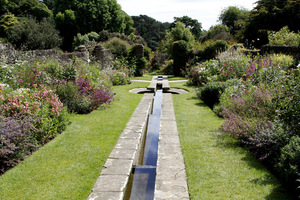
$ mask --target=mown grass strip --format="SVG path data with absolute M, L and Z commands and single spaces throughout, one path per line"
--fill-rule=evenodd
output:
M 185 162 L 187 175 L 190 199 L 203 200 L 218 199 L 223 200 L 228 199 L 232 200 L 237 199 L 262 199 L 283 200 L 292 199 L 274 176 L 267 170 L 246 150 L 238 146 L 234 139 L 224 136 L 217 132 L 219 126 L 223 123 L 223 119 L 216 116 L 203 102 L 196 98 L 195 90 L 190 87 L 183 87 L 184 83 L 170 83 L 170 87 L 180 87 L 190 90 L 190 93 L 181 95 L 173 95 L 174 106 L 183 154 Z
M 140 101 L 143 95 L 132 94 L 128 92 L 130 89 L 138 87 L 146 87 L 150 83 L 141 83 L 135 82 L 130 85 L 113 87 L 113 90 L 116 94 L 115 100 L 108 109 L 99 109 L 88 115 L 73 115 L 71 118 L 72 124 L 68 126 L 67 130 L 17 166 L 0 177 L 0 200 L 20 199 L 24 200 L 41 199 L 86 199 L 99 175 L 102 167 L 125 127 L 132 114 Z

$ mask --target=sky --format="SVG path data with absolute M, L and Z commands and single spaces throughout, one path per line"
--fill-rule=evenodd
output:
M 210 27 L 214 25 L 219 24 L 217 21 L 220 14 L 223 9 L 229 6 L 236 6 L 245 8 L 249 10 L 253 9 L 257 0 L 116 0 L 122 6 L 122 10 L 126 12 L 128 15 L 133 16 L 146 15 L 155 19 L 161 22 L 174 22 L 174 17 L 178 17 L 187 16 L 196 19 L 201 23 L 204 30 L 209 30 Z

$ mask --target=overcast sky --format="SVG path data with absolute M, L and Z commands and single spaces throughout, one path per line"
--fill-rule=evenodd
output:
M 126 12 L 129 16 L 138 16 L 141 14 L 146 15 L 155 19 L 161 22 L 173 22 L 175 17 L 181 17 L 185 15 L 198 20 L 202 25 L 203 29 L 207 30 L 213 25 L 219 24 L 217 21 L 220 14 L 223 9 L 229 6 L 234 6 L 243 7 L 251 11 L 255 5 L 256 0 L 117 0 L 120 5 L 122 6 L 122 10 Z

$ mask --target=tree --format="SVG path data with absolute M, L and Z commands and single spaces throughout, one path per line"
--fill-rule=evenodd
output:
M 74 37 L 77 33 L 77 30 L 76 19 L 74 11 L 70 10 L 66 10 L 62 13 L 60 12 L 56 14 L 55 19 L 56 23 L 56 27 L 60 30 L 60 34 L 63 39 L 62 44 L 62 48 L 65 50 L 71 51 L 72 49 L 72 45 L 74 38 Z
M 136 30 L 136 34 L 141 36 L 146 40 L 147 44 L 152 50 L 156 50 L 160 41 L 165 37 L 166 31 L 169 27 L 169 23 L 162 23 L 146 15 L 142 15 L 138 16 L 132 16 L 133 21 L 134 19 L 134 24 L 133 26 Z
M 18 17 L 26 17 L 30 15 L 34 17 L 40 21 L 44 18 L 51 17 L 52 13 L 45 4 L 41 3 L 37 0 L 9 0 L 11 1 L 4 0 L 0 0 L 0 6 L 1 4 L 0 13 L 1 15 L 6 14 L 13 14 Z
M 18 23 L 17 17 L 14 16 L 14 14 L 10 14 L 6 15 L 2 15 L 0 19 L 0 37 L 6 37 L 8 32 L 12 29 L 15 24 Z
M 51 21 L 51 18 L 45 18 L 40 22 L 39 22 L 33 18 L 25 18 L 19 22 L 15 24 L 9 32 L 8 37 L 9 41 L 18 49 L 30 50 L 41 49 L 48 49 L 60 46 L 61 38 L 59 37 L 59 33 L 55 28 L 54 21 Z
M 172 53 L 173 43 L 181 40 L 186 42 L 187 49 L 189 49 L 190 50 L 193 46 L 195 42 L 195 39 L 189 28 L 186 28 L 184 24 L 180 22 L 177 22 L 175 27 L 170 30 L 166 35 L 164 40 L 161 41 L 159 49 L 160 52 L 167 53 L 172 57 Z
M 205 36 L 204 40 L 210 40 L 208 39 L 217 40 L 228 40 L 232 39 L 232 36 L 230 35 L 230 31 L 228 27 L 226 25 L 218 24 L 219 25 L 212 26 L 207 33 L 206 38 Z
M 195 19 L 193 19 L 187 16 L 182 16 L 184 17 L 174 17 L 174 21 L 171 25 L 170 28 L 174 28 L 176 25 L 176 23 L 180 22 L 184 24 L 187 29 L 188 27 L 196 39 L 197 40 L 199 39 L 202 33 L 202 27 L 201 23 L 197 22 L 199 21 Z
M 53 9 L 55 16 L 60 13 L 64 14 L 66 10 L 74 12 L 76 28 L 76 33 L 72 37 L 72 38 L 78 33 L 85 34 L 94 31 L 99 33 L 103 30 L 107 30 L 111 32 L 124 33 L 126 28 L 129 30 L 125 21 L 126 17 L 125 13 L 121 10 L 121 6 L 117 2 L 116 0 L 92 0 L 94 1 L 86 0 L 54 0 Z M 66 28 L 60 27 L 59 29 L 62 36 Z M 72 42 L 67 44 L 67 47 L 71 46 Z M 63 41 L 68 41 L 65 37 Z M 69 23 L 66 20 L 65 23 Z
M 235 6 L 230 6 L 227 8 L 223 9 L 219 17 L 219 21 L 224 25 L 226 25 L 229 29 L 231 34 L 234 35 L 241 29 L 241 25 L 244 20 L 246 20 L 249 13 L 249 11 L 244 8 L 240 8 Z
M 250 16 L 246 23 L 245 27 L 243 29 L 244 41 L 248 40 L 252 42 L 254 46 L 259 47 L 264 44 L 268 43 L 267 35 L 268 31 L 276 31 L 280 30 L 283 26 L 288 26 L 291 31 L 298 32 L 300 29 L 299 23 L 300 25 L 300 0 L 258 0 L 255 8 L 250 12 Z

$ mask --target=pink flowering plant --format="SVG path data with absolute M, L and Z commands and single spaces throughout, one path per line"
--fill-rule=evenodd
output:
M 62 108 L 63 105 L 53 90 L 50 90 L 45 87 L 37 87 L 30 90 L 26 90 L 21 93 L 14 93 L 6 94 L 2 103 L 1 107 L 3 111 L 5 116 L 15 117 L 19 115 L 32 116 L 36 116 L 41 120 L 37 120 L 34 126 L 38 129 L 40 129 L 40 132 L 38 132 L 33 136 L 41 143 L 46 143 L 50 139 L 54 137 L 57 133 L 62 131 L 64 126 L 66 122 L 64 120 L 65 114 Z
M 113 94 L 109 86 L 104 86 L 101 84 L 92 84 L 90 80 L 86 77 L 78 76 L 75 82 L 68 82 L 67 84 L 61 85 L 57 88 L 57 93 L 62 102 L 67 106 L 69 112 L 74 112 L 80 114 L 86 114 L 91 112 L 101 106 L 105 104 L 109 104 L 113 99 Z

